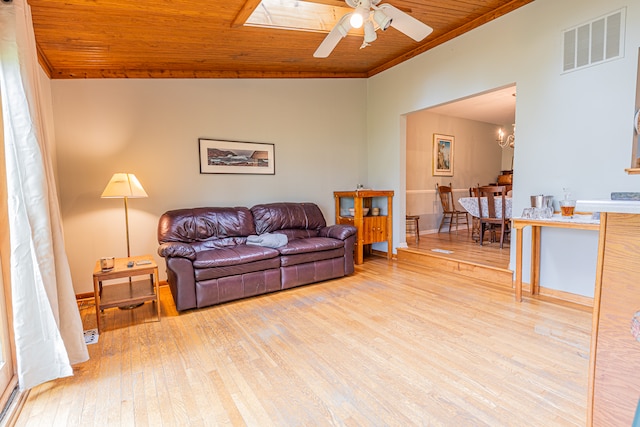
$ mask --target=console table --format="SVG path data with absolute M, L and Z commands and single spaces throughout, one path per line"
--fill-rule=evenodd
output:
M 358 190 L 354 191 L 334 191 L 335 207 L 335 218 L 336 224 L 348 224 L 357 227 L 357 235 L 355 245 L 355 264 L 363 264 L 365 245 L 380 242 L 387 242 L 387 258 L 391 260 L 393 247 L 392 230 L 392 199 L 395 192 L 388 190 L 381 191 L 373 190 Z M 341 199 L 352 199 L 348 206 L 353 206 L 353 214 L 348 213 L 348 208 L 341 205 Z M 372 215 L 372 207 L 380 207 L 380 215 Z M 364 215 L 364 208 L 368 208 L 368 214 Z
M 572 218 L 564 218 L 559 215 L 555 215 L 551 218 L 545 219 L 536 219 L 512 218 L 512 228 L 516 230 L 516 261 L 515 270 L 516 274 L 515 283 L 515 297 L 517 301 L 522 301 L 522 268 L 523 246 L 523 229 L 528 226 L 532 227 L 531 248 L 531 270 L 530 274 L 531 290 L 532 295 L 539 293 L 540 265 L 540 253 L 541 227 L 568 228 L 590 230 L 599 230 L 601 221 L 592 219 L 592 215 L 576 215 Z

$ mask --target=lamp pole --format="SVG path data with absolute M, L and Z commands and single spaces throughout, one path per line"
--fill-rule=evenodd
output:
M 131 256 L 130 251 L 130 244 L 129 231 L 128 210 L 128 197 L 124 195 L 125 218 L 126 234 L 127 251 L 127 255 L 128 259 Z

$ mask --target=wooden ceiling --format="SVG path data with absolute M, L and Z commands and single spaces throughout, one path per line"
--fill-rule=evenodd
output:
M 32 10 L 33 22 L 40 63 L 52 79 L 87 78 L 325 78 L 329 77 L 364 78 L 374 75 L 529 3 L 534 0 L 384 0 L 432 27 L 434 32 L 419 44 L 393 28 L 378 33 L 377 41 L 361 50 L 362 36 L 346 36 L 327 59 L 314 58 L 313 53 L 327 33 L 253 27 L 241 25 L 259 4 L 259 0 L 58 0 L 28 0 Z M 342 0 L 309 0 L 319 3 L 346 7 Z

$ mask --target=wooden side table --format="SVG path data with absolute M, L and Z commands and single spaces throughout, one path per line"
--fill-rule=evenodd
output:
M 334 191 L 336 224 L 348 224 L 357 227 L 357 235 L 355 245 L 355 257 L 354 261 L 356 265 L 362 264 L 364 260 L 364 251 L 366 246 L 369 252 L 371 248 L 371 244 L 381 242 L 387 242 L 387 258 L 391 261 L 393 252 L 393 241 L 392 232 L 393 228 L 392 215 L 393 210 L 392 199 L 394 195 L 394 191 L 388 190 L 358 190 L 354 191 Z M 386 201 L 386 213 L 384 210 L 384 203 L 381 207 L 383 211 L 380 215 L 374 216 L 370 211 L 366 216 L 364 213 L 364 208 L 373 208 L 375 198 L 380 198 L 382 202 Z M 353 215 L 346 215 L 342 212 L 341 199 L 353 199 L 354 212 Z
M 94 267 L 93 278 L 97 325 L 98 333 L 101 329 L 100 312 L 107 308 L 123 307 L 151 301 L 155 304 L 158 322 L 160 318 L 159 288 L 158 279 L 158 267 L 151 254 L 126 258 L 116 258 L 114 268 L 107 271 L 102 271 L 99 259 Z M 103 281 L 116 279 L 127 278 L 127 282 L 103 285 Z M 150 279 L 133 281 L 131 279 L 136 276 L 143 276 L 148 274 Z M 135 264 L 131 267 L 126 267 L 131 260 Z

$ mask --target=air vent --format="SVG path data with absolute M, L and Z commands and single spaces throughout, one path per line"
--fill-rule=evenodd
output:
M 619 10 L 567 30 L 563 32 L 564 44 L 564 51 L 563 72 L 568 72 L 623 57 L 624 26 L 626 9 Z

